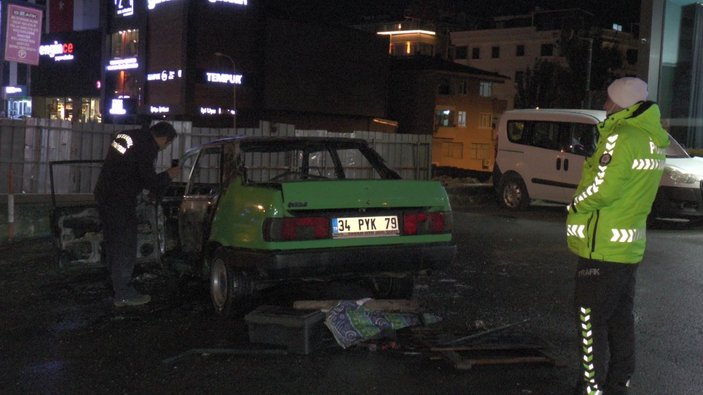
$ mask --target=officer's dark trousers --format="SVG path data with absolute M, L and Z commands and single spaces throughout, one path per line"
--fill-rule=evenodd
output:
M 635 290 L 635 276 L 638 265 L 598 261 L 580 258 L 577 267 L 575 293 L 575 306 L 577 311 L 579 332 L 581 367 L 581 375 L 588 393 L 595 393 L 612 388 L 627 382 L 634 371 L 635 363 L 633 306 Z
M 137 243 L 137 226 L 136 207 L 129 205 L 113 205 L 106 204 L 98 206 L 102 224 L 106 262 L 109 269 L 115 299 L 126 299 L 134 296 L 138 293 L 130 284 L 136 261 Z

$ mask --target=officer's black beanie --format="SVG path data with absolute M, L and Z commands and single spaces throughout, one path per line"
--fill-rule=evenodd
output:
M 174 128 L 170 123 L 162 121 L 155 124 L 150 127 L 152 134 L 156 137 L 166 137 L 169 141 L 173 140 L 176 136 L 176 132 Z

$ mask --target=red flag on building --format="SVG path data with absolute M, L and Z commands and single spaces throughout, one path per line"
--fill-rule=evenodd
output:
M 49 0 L 49 32 L 64 32 L 73 30 L 73 0 Z

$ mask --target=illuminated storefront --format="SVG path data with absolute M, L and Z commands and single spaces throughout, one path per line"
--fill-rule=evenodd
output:
M 101 109 L 100 93 L 102 85 L 100 74 L 101 32 L 97 30 L 84 30 L 86 31 L 48 34 L 43 37 L 39 51 L 40 57 L 39 67 L 35 69 L 32 75 L 32 109 L 34 117 L 79 122 L 102 122 L 103 116 Z
M 143 104 L 142 92 L 143 70 L 140 66 L 139 59 L 140 32 L 137 28 L 118 31 L 110 34 L 110 49 L 109 56 L 105 70 L 105 78 L 106 96 L 109 100 L 107 111 L 113 119 L 128 115 L 136 115 L 138 107 Z
M 7 104 L 4 111 L 6 117 L 17 119 L 32 116 L 32 107 L 31 98 L 27 95 L 27 86 L 4 86 L 2 93 L 2 98 Z

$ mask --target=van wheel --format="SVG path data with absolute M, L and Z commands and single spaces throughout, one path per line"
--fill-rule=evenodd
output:
M 239 270 L 233 265 L 228 262 L 228 258 L 224 250 L 220 249 L 216 253 L 211 263 L 209 281 L 211 299 L 216 313 L 222 317 L 226 318 L 241 315 L 245 313 L 253 307 L 254 293 L 254 284 L 251 278 L 243 271 Z
M 530 199 L 525 185 L 522 179 L 516 175 L 513 174 L 509 175 L 504 175 L 501 180 L 500 197 L 500 203 L 505 207 L 512 210 L 521 210 L 527 208 L 529 205 Z

